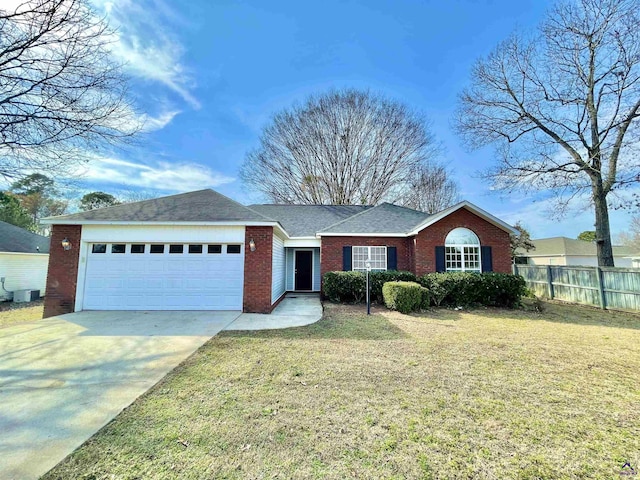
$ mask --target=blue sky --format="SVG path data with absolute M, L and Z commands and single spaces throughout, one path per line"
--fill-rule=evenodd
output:
M 243 203 L 261 200 L 255 193 L 246 191 L 236 176 L 246 153 L 258 144 L 259 135 L 272 114 L 310 95 L 336 87 L 356 87 L 380 92 L 425 113 L 430 118 L 434 132 L 445 148 L 441 160 L 449 166 L 465 198 L 511 223 L 521 219 L 535 237 L 562 235 L 575 237 L 580 231 L 594 229 L 591 211 L 574 212 L 559 222 L 547 214 L 552 207 L 548 200 L 517 194 L 507 195 L 494 192 L 473 174 L 493 164 L 491 149 L 468 153 L 450 128 L 457 97 L 468 81 L 470 69 L 477 58 L 487 54 L 515 28 L 534 28 L 549 5 L 541 1 L 321 1 L 229 1 L 93 0 L 95 5 L 119 31 L 119 40 L 114 46 L 114 53 L 127 63 L 132 82 L 132 93 L 147 119 L 148 131 L 136 146 L 96 160 L 84 173 L 83 189 L 112 192 L 141 190 L 168 194 L 210 187 Z M 626 229 L 630 213 L 612 210 L 613 234 Z

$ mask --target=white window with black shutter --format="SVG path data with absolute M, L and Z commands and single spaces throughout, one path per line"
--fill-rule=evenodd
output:
M 490 246 L 481 246 L 479 239 L 474 232 L 466 228 L 459 227 L 452 230 L 447 236 L 445 240 L 445 245 L 436 247 L 436 271 L 441 272 L 488 272 L 492 271 L 492 255 Z
M 397 251 L 396 247 L 386 246 L 343 246 L 343 271 L 366 271 L 366 267 L 365 263 L 368 258 L 370 261 L 372 271 L 397 270 Z

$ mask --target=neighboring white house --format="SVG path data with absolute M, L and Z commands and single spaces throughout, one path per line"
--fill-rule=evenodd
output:
M 522 248 L 516 251 L 516 263 L 535 265 L 562 265 L 597 266 L 597 251 L 595 243 L 564 237 L 547 238 L 532 240 L 536 248 L 527 252 Z M 614 262 L 616 267 L 640 268 L 640 253 L 632 248 L 624 246 L 613 246 Z
M 0 301 L 10 300 L 14 291 L 27 289 L 40 290 L 40 295 L 44 295 L 46 283 L 49 255 L 49 247 L 50 239 L 30 232 L 19 227 L 0 221 L 0 280 L 4 278 L 4 283 L 0 282 Z

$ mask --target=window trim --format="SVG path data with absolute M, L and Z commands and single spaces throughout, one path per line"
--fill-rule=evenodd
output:
M 189 244 L 187 249 L 187 253 L 192 255 L 195 254 L 203 254 L 204 251 L 203 244 Z M 201 251 L 192 251 L 193 248 L 193 250 L 197 250 L 199 249 Z
M 207 247 L 207 254 L 217 255 L 222 254 L 222 244 L 208 244 Z M 219 251 L 215 252 L 214 250 L 213 252 L 211 247 L 219 247 Z
M 164 255 L 166 252 L 166 245 L 164 244 L 152 243 L 151 245 L 150 243 L 149 254 L 158 255 Z M 160 252 L 155 252 L 153 251 L 154 247 L 162 247 L 162 251 Z
M 444 247 L 444 260 L 445 272 L 482 273 L 482 267 L 481 244 L 479 237 L 474 231 L 466 227 L 457 227 L 450 230 L 445 238 Z M 473 234 L 477 240 L 477 243 L 452 244 L 447 244 L 447 239 L 452 232 L 458 229 L 462 229 L 467 230 Z M 462 268 L 448 268 L 448 248 L 459 248 L 460 250 Z M 477 268 L 467 268 L 469 253 L 465 252 L 465 248 L 473 248 L 477 250 L 478 266 Z
M 107 244 L 105 243 L 92 243 L 91 252 L 93 254 L 106 254 L 107 252 Z M 95 247 L 97 246 L 102 246 L 104 247 L 104 251 L 96 251 Z
M 242 245 L 240 244 L 227 244 L 226 247 L 226 254 L 234 255 L 237 254 L 242 254 Z M 236 252 L 229 252 L 229 247 L 238 247 L 238 251 Z
M 366 272 L 366 268 L 360 268 L 356 269 L 355 262 L 355 250 L 358 248 L 367 248 L 367 258 L 371 259 L 371 248 L 384 248 L 384 269 L 376 268 L 371 267 L 371 271 L 388 271 L 388 251 L 386 245 L 374 245 L 370 246 L 362 245 L 353 245 L 351 248 L 352 261 L 351 266 L 351 271 L 359 271 Z

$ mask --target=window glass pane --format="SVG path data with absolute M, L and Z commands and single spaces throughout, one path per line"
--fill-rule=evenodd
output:
M 352 269 L 355 271 L 366 271 L 366 259 L 370 260 L 372 270 L 386 270 L 387 268 L 386 247 L 382 246 L 364 247 L 366 246 L 352 246 Z
M 92 247 L 92 253 L 106 253 L 106 249 L 107 245 L 105 244 L 93 244 Z
M 160 254 L 164 253 L 164 245 L 159 245 L 155 244 L 157 245 L 150 245 L 150 253 L 153 254 Z
M 143 244 L 132 244 L 131 247 L 131 253 L 134 254 L 143 254 L 145 251 L 145 245 Z
M 212 245 L 208 245 L 208 253 L 211 254 L 220 254 L 222 251 L 222 245 L 216 244 Z
M 117 253 L 115 254 L 123 253 L 121 254 L 125 253 L 125 248 L 126 250 L 125 244 L 112 244 L 111 249 L 111 253 Z
M 188 253 L 193 254 L 201 254 L 203 251 L 203 246 L 201 245 L 189 245 L 188 252 Z
M 239 245 L 227 245 L 227 253 L 230 254 L 239 254 L 241 251 L 241 246 Z
M 475 233 L 468 229 L 464 228 L 455 228 L 448 234 L 445 241 L 445 245 L 479 245 L 480 243 Z
M 358 246 L 352 246 L 352 258 L 353 256 L 352 265 L 352 270 L 357 271 L 365 271 L 366 269 L 365 262 L 368 257 L 368 247 Z
M 180 244 L 171 244 L 169 249 L 169 253 L 172 254 L 182 254 L 184 250 L 184 245 Z

